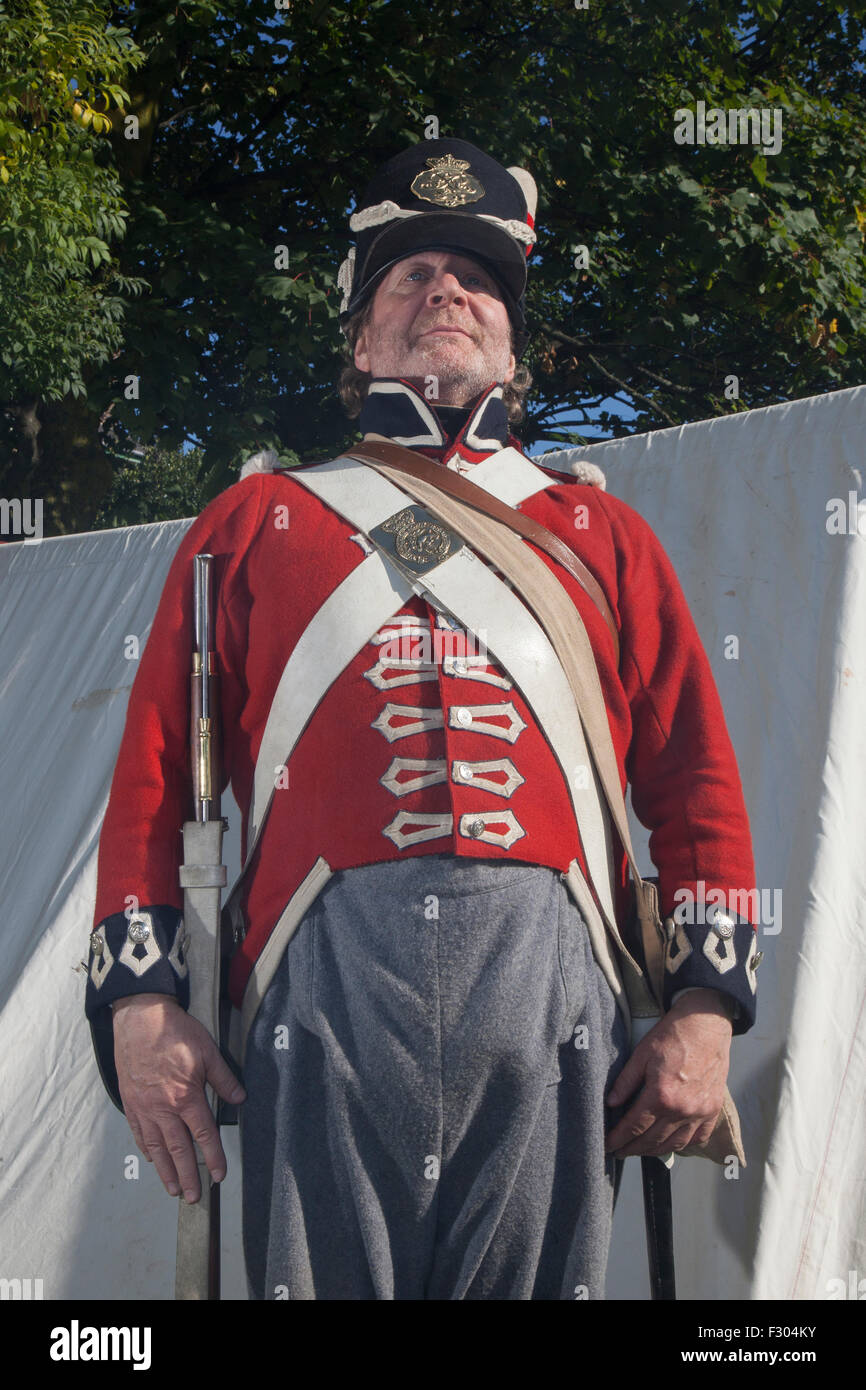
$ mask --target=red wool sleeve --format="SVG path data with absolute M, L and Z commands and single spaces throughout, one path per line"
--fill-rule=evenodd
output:
M 617 560 L 617 607 L 622 627 L 620 676 L 631 711 L 632 735 L 625 763 L 634 810 L 641 823 L 650 829 L 649 851 L 659 873 L 662 915 L 673 912 L 675 890 L 685 888 L 699 896 L 698 882 L 726 893 L 752 891 L 755 880 L 750 831 L 737 763 L 709 662 L 672 564 L 649 525 L 628 505 L 606 496 L 599 499 L 609 521 Z
M 235 601 L 246 594 L 246 553 L 259 525 L 264 496 L 262 478 L 257 474 L 227 489 L 205 509 L 186 534 L 171 565 L 130 696 L 125 725 L 99 845 L 95 924 L 131 905 L 161 904 L 181 908 L 183 899 L 177 876 L 183 850 L 180 828 L 192 811 L 189 747 L 189 695 L 193 640 L 193 557 L 198 553 L 213 554 L 217 595 L 215 645 L 220 654 L 221 703 L 224 727 L 223 787 L 227 784 L 235 735 L 245 698 L 242 635 L 232 614 L 245 608 Z

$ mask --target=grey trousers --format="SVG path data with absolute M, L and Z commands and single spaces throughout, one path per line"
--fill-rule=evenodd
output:
M 241 1108 L 244 1245 L 250 1296 L 255 1299 L 402 1300 L 603 1298 L 611 1220 L 614 1163 L 604 1156 L 605 1094 L 628 1055 L 625 1024 L 591 952 L 586 925 L 558 873 L 544 867 L 435 854 L 337 872 L 305 916 L 284 955 L 251 1030 L 243 1075 L 249 1098 Z

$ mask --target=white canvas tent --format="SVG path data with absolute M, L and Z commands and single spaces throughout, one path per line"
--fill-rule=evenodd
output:
M 677 1161 L 673 1177 L 679 1292 L 684 1299 L 822 1299 L 866 1294 L 866 1129 L 863 1100 L 866 1077 L 866 734 L 863 645 L 866 634 L 866 515 L 861 468 L 866 427 L 866 386 L 571 452 L 602 466 L 609 489 L 643 513 L 675 564 L 712 663 L 741 769 L 753 830 L 762 910 L 758 1024 L 734 1046 L 730 1087 L 739 1104 L 749 1165 L 737 1175 L 701 1160 Z M 136 664 L 134 640 L 143 646 L 168 566 L 188 521 L 0 547 L 0 764 L 6 804 L 0 858 L 0 1056 L 0 1278 L 40 1280 L 43 1298 L 170 1299 L 173 1287 L 175 1208 L 100 1087 L 82 1009 L 86 944 L 93 906 L 98 835 Z M 638 1163 L 631 1160 L 617 1210 L 608 1281 L 609 1298 L 647 1297 Z M 237 1131 L 225 1132 L 231 1171 L 223 1195 L 224 1298 L 245 1298 L 240 1246 Z M 238 813 L 230 808 L 229 856 L 237 860 Z

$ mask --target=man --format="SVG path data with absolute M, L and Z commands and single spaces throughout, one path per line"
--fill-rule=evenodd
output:
M 629 1059 L 625 1023 L 564 877 L 572 864 L 592 878 L 568 780 L 534 696 L 485 650 L 429 588 L 360 589 L 364 575 L 382 578 L 382 559 L 347 502 L 320 500 L 321 469 L 250 474 L 208 506 L 183 541 L 169 576 L 133 692 L 102 838 L 88 1010 L 105 1080 L 170 1194 L 199 1197 L 191 1136 L 219 1181 L 226 1161 L 202 1093 L 204 1080 L 241 1109 L 245 1252 L 253 1298 L 603 1298 L 612 1201 L 613 1155 L 660 1154 L 707 1142 L 722 1103 L 731 1036 L 754 1020 L 753 927 L 730 914 L 678 927 L 668 958 L 664 1016 Z M 663 908 L 672 910 L 677 890 L 751 888 L 754 868 L 739 778 L 708 664 L 670 564 L 642 519 L 596 486 L 559 479 L 530 465 L 507 424 L 520 411 L 526 257 L 534 241 L 535 184 L 460 140 L 423 141 L 387 163 L 369 185 L 351 222 L 358 248 L 341 269 L 342 323 L 354 352 L 343 395 L 361 405 L 361 433 L 402 443 L 485 485 L 568 542 L 597 580 L 618 630 L 571 574 L 549 563 L 584 621 L 595 655 L 623 786 L 628 770 L 636 812 L 650 828 Z M 250 861 L 231 991 L 244 1023 L 244 1092 L 204 1030 L 183 1011 L 188 997 L 178 882 L 179 826 L 186 817 L 186 684 L 192 637 L 188 597 L 192 555 L 203 550 L 217 556 L 220 595 L 216 626 L 226 773 L 248 826 L 264 821 Z M 273 697 L 288 659 L 297 665 L 290 684 L 304 704 L 264 819 L 255 794 L 255 766 Z M 627 873 L 618 853 L 613 881 L 619 920 L 626 914 Z M 351 623 L 362 636 L 329 669 Z

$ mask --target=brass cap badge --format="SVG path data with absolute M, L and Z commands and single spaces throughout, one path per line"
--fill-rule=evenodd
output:
M 411 192 L 421 199 L 450 208 L 456 207 L 477 201 L 485 195 L 485 190 L 479 180 L 464 171 L 469 170 L 469 161 L 458 159 L 449 154 L 439 158 L 428 158 L 427 163 L 429 167 L 417 174 L 411 185 Z

